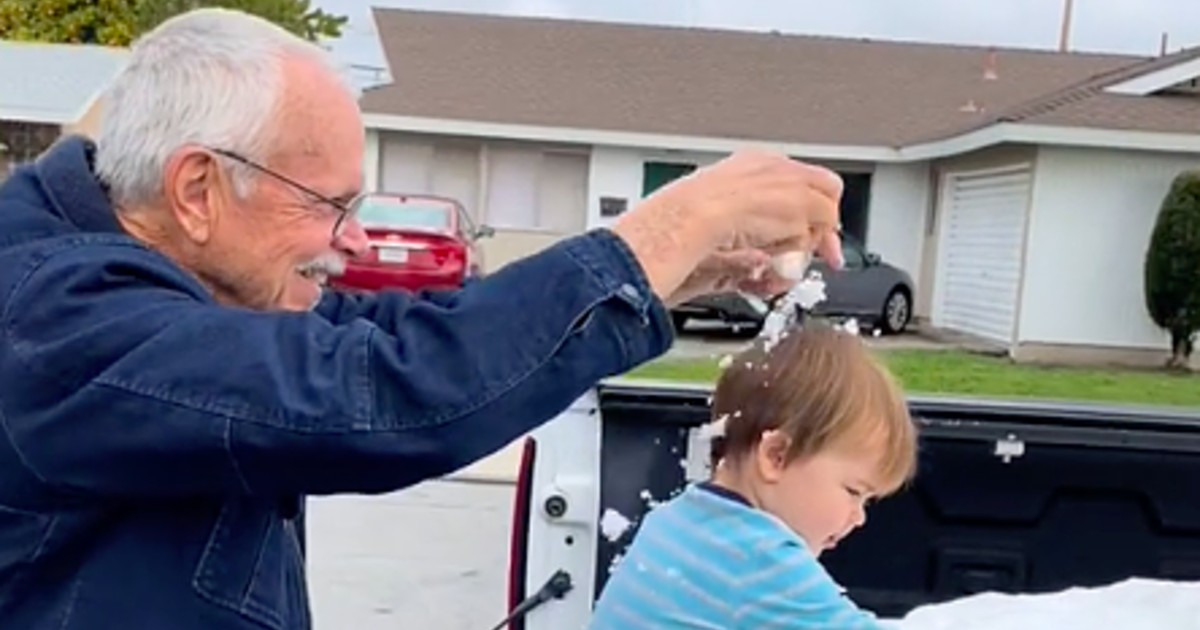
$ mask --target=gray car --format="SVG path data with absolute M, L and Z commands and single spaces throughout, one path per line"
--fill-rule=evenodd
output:
M 866 251 L 858 241 L 843 234 L 842 242 L 845 265 L 841 270 L 832 271 L 819 259 L 814 261 L 811 269 L 820 271 L 826 283 L 826 300 L 815 307 L 814 314 L 837 318 L 855 318 L 863 328 L 876 328 L 887 334 L 895 334 L 903 331 L 911 321 L 914 287 L 913 281 L 908 273 L 883 261 L 878 254 Z M 676 307 L 672 312 L 676 328 L 681 330 L 688 321 L 694 319 L 720 320 L 737 328 L 744 327 L 758 328 L 765 318 L 764 305 L 737 293 L 723 293 L 692 300 Z

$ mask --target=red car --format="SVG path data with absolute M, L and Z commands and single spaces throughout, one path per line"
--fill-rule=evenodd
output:
M 482 259 L 477 240 L 495 233 L 487 226 L 475 227 L 462 205 L 453 199 L 429 195 L 372 193 L 362 200 L 356 216 L 368 236 L 370 248 L 363 257 L 350 260 L 343 276 L 329 279 L 332 286 L 343 290 L 376 291 L 387 288 L 396 288 L 414 291 L 425 289 L 447 289 L 461 287 L 467 278 L 481 273 Z

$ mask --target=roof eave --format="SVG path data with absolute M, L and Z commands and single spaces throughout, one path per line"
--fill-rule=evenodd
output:
M 1154 152 L 1200 153 L 1200 134 L 1161 132 L 1001 122 L 940 139 L 913 143 L 902 146 L 830 144 L 777 142 L 731 138 L 693 136 L 527 125 L 365 113 L 364 124 L 369 129 L 533 141 L 664 150 L 725 153 L 752 146 L 765 147 L 808 159 L 887 163 L 914 162 L 947 158 L 1007 143 L 1135 150 Z
M 874 162 L 896 161 L 897 153 L 894 148 L 881 145 L 855 145 L 779 142 L 730 138 L 560 127 L 406 116 L 364 112 L 364 124 L 369 129 L 536 141 L 636 148 L 704 152 L 726 153 L 750 146 L 766 147 L 793 155 L 816 159 Z
M 1174 85 L 1200 77 L 1200 54 L 1200 50 L 1192 50 L 1189 58 L 1180 62 L 1152 71 L 1139 74 L 1125 80 L 1106 86 L 1103 91 L 1115 94 L 1130 96 L 1147 96 Z
M 1005 143 L 1082 148 L 1127 150 L 1166 153 L 1200 153 L 1200 135 L 1192 133 L 1137 130 L 1008 122 L 1002 122 L 951 137 L 904 147 L 899 150 L 900 161 L 915 161 L 950 157 Z
M 10 107 L 0 106 L 0 121 L 19 122 L 28 123 L 58 125 L 67 125 L 76 122 L 69 113 L 58 111 L 50 112 L 48 111 L 17 107 Z
M 1016 142 L 1090 148 L 1101 148 L 1174 153 L 1200 153 L 1200 134 L 1185 132 L 1152 131 L 1087 127 L 1072 127 L 1043 124 L 1010 124 L 1004 135 L 1007 142 Z

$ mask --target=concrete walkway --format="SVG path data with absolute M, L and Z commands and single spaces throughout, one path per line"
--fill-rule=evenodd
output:
M 513 485 L 434 481 L 395 494 L 310 499 L 308 520 L 308 568 L 315 630 L 487 630 L 503 618 L 506 604 L 508 553 Z

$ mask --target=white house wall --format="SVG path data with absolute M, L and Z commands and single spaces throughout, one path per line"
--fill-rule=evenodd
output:
M 625 200 L 627 210 L 632 209 L 641 200 L 643 187 L 643 166 L 645 162 L 662 162 L 692 164 L 704 166 L 720 160 L 725 154 L 663 151 L 611 146 L 596 146 L 592 149 L 589 173 L 588 228 L 611 226 L 617 217 L 601 216 L 601 199 L 606 197 Z
M 597 146 L 593 148 L 589 169 L 588 228 L 611 226 L 617 217 L 602 217 L 600 207 L 602 198 L 620 199 L 625 201 L 627 209 L 631 209 L 641 199 L 642 183 L 642 151 L 635 149 Z
M 1023 294 L 1018 333 L 1018 342 L 1134 348 L 1165 348 L 1166 336 L 1149 318 L 1143 301 L 1143 262 L 1150 235 L 1162 201 L 1174 177 L 1182 170 L 1200 167 L 1200 157 L 1180 155 L 1143 153 L 1115 150 L 1041 148 L 1038 158 L 1028 237 Z
M 919 275 L 924 237 L 924 226 L 930 205 L 930 167 L 927 161 L 910 164 L 881 164 L 875 167 L 870 194 L 867 240 L 868 249 L 881 255 L 883 260 L 908 272 L 916 281 Z

